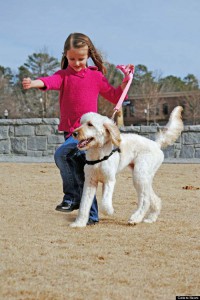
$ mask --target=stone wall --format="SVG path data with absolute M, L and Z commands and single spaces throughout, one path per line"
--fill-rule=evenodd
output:
M 178 139 L 174 144 L 175 145 L 170 146 L 163 150 L 166 158 L 200 158 L 200 125 L 197 125 L 193 126 L 185 126 L 183 131 L 181 135 Z M 134 126 L 130 125 L 132 126 L 121 127 L 121 132 L 126 133 L 135 133 L 144 136 L 153 140 L 155 140 L 156 133 L 158 132 L 159 128 L 160 127 L 152 126 Z
M 52 156 L 59 145 L 64 142 L 63 133 L 57 131 L 59 120 L 55 118 L 49 119 L 34 118 L 36 119 L 8 119 L 0 120 L 0 155 L 15 156 L 43 157 L 48 156 Z M 170 146 L 164 150 L 166 158 L 200 158 L 200 124 L 195 126 L 185 126 L 181 136 L 172 147 Z M 127 126 L 120 128 L 121 132 L 128 133 L 134 133 L 139 134 L 154 140 L 157 132 L 159 128 L 151 126 Z
M 12 155 L 37 157 L 48 156 L 52 156 L 57 148 L 64 140 L 63 133 L 58 133 L 58 126 L 59 120 L 54 118 L 48 119 L 34 118 L 36 119 L 12 119 L 0 120 L 0 155 Z

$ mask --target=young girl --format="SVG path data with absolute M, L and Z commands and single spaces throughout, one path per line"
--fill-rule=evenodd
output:
M 76 150 L 77 141 L 71 135 L 74 130 L 80 126 L 80 119 L 83 114 L 89 112 L 97 112 L 97 102 L 99 94 L 116 105 L 129 78 L 127 73 L 120 87 L 115 88 L 110 85 L 104 75 L 106 71 L 100 54 L 94 46 L 88 36 L 80 33 L 71 33 L 68 37 L 64 45 L 64 50 L 61 62 L 61 69 L 51 76 L 46 77 L 42 77 L 36 80 L 32 80 L 29 78 L 24 78 L 22 82 L 24 89 L 37 88 L 44 90 L 60 90 L 60 119 L 59 130 L 64 132 L 65 142 L 56 150 L 54 158 L 57 166 L 59 168 L 63 184 L 63 191 L 64 195 L 62 203 L 56 206 L 56 210 L 66 212 L 70 212 L 79 208 L 84 182 L 84 172 L 83 170 L 85 158 L 85 152 Z M 98 220 L 98 208 L 95 196 L 90 212 L 88 225 L 95 224 Z M 91 58 L 95 66 L 88 67 L 87 62 L 88 58 Z

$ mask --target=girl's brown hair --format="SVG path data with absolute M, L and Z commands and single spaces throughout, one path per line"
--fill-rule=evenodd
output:
M 64 45 L 64 49 L 62 58 L 61 63 L 61 69 L 66 69 L 68 65 L 68 61 L 66 57 L 66 52 L 72 48 L 80 48 L 86 46 L 88 46 L 88 55 L 92 60 L 96 66 L 97 66 L 99 71 L 100 71 L 104 74 L 106 73 L 106 69 L 104 65 L 103 64 L 103 60 L 101 55 L 94 46 L 92 42 L 89 37 L 81 33 L 71 33 L 66 40 Z

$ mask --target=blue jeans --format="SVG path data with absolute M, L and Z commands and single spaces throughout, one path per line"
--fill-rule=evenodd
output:
M 78 150 L 77 145 L 78 141 L 71 136 L 65 140 L 65 141 L 56 151 L 54 156 L 55 162 L 60 171 L 61 176 L 63 183 L 63 191 L 64 195 L 63 200 L 71 204 L 75 205 L 79 205 L 81 200 L 83 190 L 84 180 L 84 170 L 83 170 L 85 163 L 85 152 Z M 94 221 L 98 221 L 98 208 L 97 201 L 95 195 L 90 212 L 89 218 Z

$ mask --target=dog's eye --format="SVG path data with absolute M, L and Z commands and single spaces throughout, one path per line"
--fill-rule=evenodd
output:
M 87 125 L 90 127 L 92 127 L 94 125 L 90 122 L 89 121 Z

